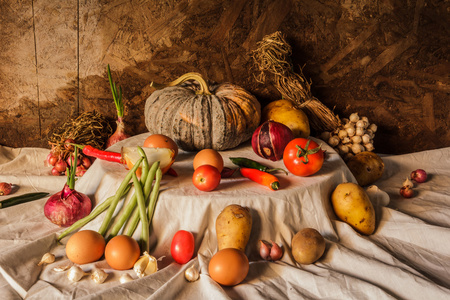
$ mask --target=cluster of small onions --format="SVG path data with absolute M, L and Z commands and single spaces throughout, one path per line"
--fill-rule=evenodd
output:
M 374 149 L 373 141 L 377 128 L 377 124 L 370 124 L 367 117 L 359 117 L 358 113 L 352 113 L 348 119 L 344 118 L 340 121 L 342 125 L 332 132 L 323 132 L 319 137 L 326 142 L 338 152 L 342 158 L 346 161 L 358 153 L 365 151 L 373 151 Z

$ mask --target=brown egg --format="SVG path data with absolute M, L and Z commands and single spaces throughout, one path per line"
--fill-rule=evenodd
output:
M 168 148 L 173 150 L 174 152 L 174 157 L 175 159 L 178 153 L 178 147 L 176 143 L 169 137 L 165 135 L 159 134 L 153 134 L 146 138 L 144 142 L 143 147 L 156 148 Z
M 249 269 L 249 262 L 247 257 L 243 251 L 233 248 L 226 248 L 217 252 L 211 259 L 209 263 L 208 271 L 211 278 L 218 283 L 225 286 L 233 286 L 238 284 L 242 282 L 246 277 L 248 273 Z
M 139 245 L 136 240 L 131 237 L 124 235 L 118 235 L 111 239 L 106 246 L 105 251 L 105 258 L 107 262 L 113 269 L 120 270 L 124 270 L 131 269 L 140 256 L 140 249 Z
M 224 166 L 224 162 L 222 157 L 220 153 L 218 151 L 211 149 L 203 149 L 196 154 L 194 158 L 193 163 L 194 170 L 198 168 L 199 166 L 204 165 L 209 165 L 213 166 L 217 168 L 219 172 L 222 172 Z
M 70 237 L 66 245 L 66 254 L 69 259 L 74 263 L 79 264 L 83 264 L 90 263 L 96 261 L 101 258 L 104 252 L 105 248 L 105 240 L 102 235 L 95 231 L 91 230 L 83 230 L 77 232 Z

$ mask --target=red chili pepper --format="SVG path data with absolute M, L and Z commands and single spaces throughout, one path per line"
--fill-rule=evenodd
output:
M 251 168 L 240 168 L 240 172 L 244 177 L 248 178 L 253 181 L 262 185 L 269 187 L 270 189 L 275 191 L 279 189 L 279 183 L 278 178 L 273 175 L 266 172 Z
M 87 156 L 89 156 L 108 161 L 113 162 L 123 163 L 122 154 L 120 153 L 100 150 L 89 145 L 84 145 L 83 148 L 82 152 Z
M 174 177 L 178 177 L 178 174 L 172 167 L 168 169 L 167 174 Z

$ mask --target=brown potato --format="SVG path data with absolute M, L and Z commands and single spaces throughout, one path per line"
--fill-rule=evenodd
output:
M 249 240 L 252 226 L 252 219 L 249 208 L 234 204 L 231 204 L 226 207 L 219 215 L 216 220 L 216 232 L 219 251 L 226 248 L 233 248 L 238 249 L 244 252 L 247 244 Z
M 347 162 L 347 166 L 355 177 L 359 185 L 364 186 L 374 183 L 376 180 L 380 179 L 384 171 L 384 163 L 382 159 L 376 154 L 368 151 L 364 151 L 359 153 L 354 156 Z
M 332 193 L 331 198 L 332 205 L 335 213 L 339 219 L 347 223 L 360 233 L 368 235 L 372 234 L 375 229 L 375 211 L 367 193 L 360 185 L 349 182 L 339 184 Z
M 296 261 L 301 264 L 311 264 L 317 261 L 323 254 L 325 250 L 325 240 L 321 234 L 315 229 L 311 228 L 305 228 L 296 233 L 296 234 L 293 238 L 291 247 L 293 256 Z

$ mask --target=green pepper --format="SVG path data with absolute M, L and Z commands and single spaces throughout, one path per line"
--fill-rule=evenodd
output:
M 271 173 L 269 172 L 280 171 L 278 170 L 285 172 L 287 176 L 288 175 L 287 171 L 281 168 L 270 168 L 253 160 L 247 158 L 241 157 L 230 157 L 229 159 L 236 165 L 240 167 L 250 168 L 259 170 L 264 172 Z

